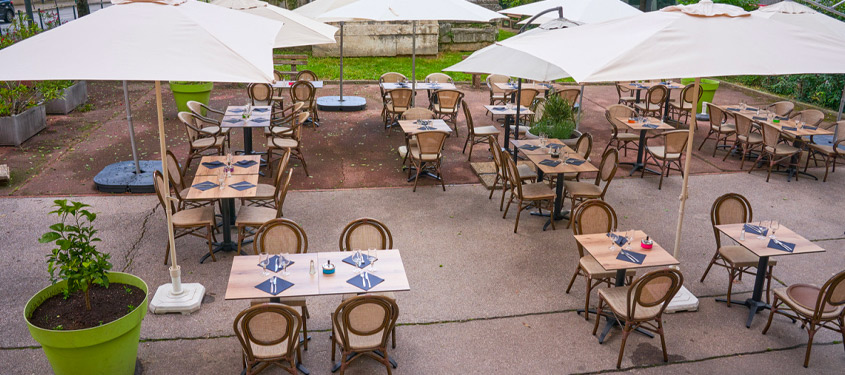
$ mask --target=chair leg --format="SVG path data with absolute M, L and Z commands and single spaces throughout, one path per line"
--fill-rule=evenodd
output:
M 303 166 L 303 168 L 306 174 L 306 176 L 310 177 L 310 175 L 308 171 L 306 162 L 304 156 L 304 155 L 301 150 L 302 149 L 297 148 L 296 150 L 298 155 L 298 159 L 299 159 Z
M 661 167 L 661 173 L 658 190 L 661 190 L 662 188 L 662 183 L 664 178 L 664 174 L 667 175 L 668 175 L 668 169 L 666 169 L 667 164 L 668 163 L 664 160 L 663 164 Z M 643 168 L 643 172 L 645 169 L 646 168 Z M 665 168 L 666 170 L 664 171 Z
M 519 204 L 519 208 L 517 212 L 514 229 L 514 233 L 517 233 L 518 228 L 519 220 L 521 213 L 524 208 L 523 206 L 523 202 L 520 200 Z
M 499 176 L 498 172 L 497 172 L 493 185 L 492 185 L 488 199 L 488 200 L 492 200 L 492 197 L 499 180 Z
M 309 314 L 306 306 L 302 306 L 301 311 L 302 309 L 302 313 L 303 341 L 303 346 L 304 350 L 308 350 L 308 341 L 307 317 L 311 314 Z
M 727 307 L 731 307 L 731 299 L 732 289 L 734 282 L 736 278 L 736 273 L 735 268 L 730 268 L 729 271 L 729 281 L 726 302 Z
M 468 135 L 465 141 L 464 147 L 463 148 L 462 153 L 466 153 L 466 149 L 468 144 L 469 144 L 470 139 L 470 135 Z M 471 151 L 471 147 L 470 145 L 470 149 Z
M 473 148 L 475 144 L 475 140 L 473 140 L 469 145 L 469 152 L 468 159 L 466 160 L 470 161 L 471 160 Z M 469 138 L 468 139 L 469 141 Z
M 502 211 L 504 203 L 506 191 L 507 191 L 507 183 L 506 179 L 503 179 L 502 191 L 502 195 L 500 203 L 500 211 Z
M 245 228 L 242 226 L 238 226 L 237 230 L 238 230 L 237 252 L 237 254 L 240 254 L 242 250 L 242 244 L 244 237 Z M 258 249 L 254 247 L 256 252 L 256 254 Z
M 769 162 L 767 175 L 766 182 L 768 183 L 770 179 L 771 171 L 772 173 L 772 168 L 774 164 L 774 154 Z
M 566 293 L 568 294 L 570 291 L 576 279 L 579 274 L 580 270 L 580 267 L 581 266 L 577 267 L 575 272 L 572 277 L 565 292 Z
M 816 329 L 814 325 L 810 324 L 812 325 L 808 327 L 808 337 L 809 335 L 806 353 L 805 355 L 804 366 L 806 369 L 808 366 L 813 342 L 815 333 L 816 333 Z
M 658 315 L 657 323 L 658 321 L 658 333 L 660 336 L 663 354 L 663 360 L 664 362 L 668 362 L 668 355 L 665 342 L 664 329 L 663 330 L 662 317 Z
M 603 303 L 604 301 L 601 295 L 599 297 L 599 301 L 596 313 L 597 316 L 595 321 L 594 328 L 592 334 L 595 336 L 597 332 L 603 307 Z
M 631 323 L 625 322 L 623 329 L 622 339 L 618 358 L 617 365 L 616 366 L 618 370 L 621 366 L 621 363 L 623 356 L 626 342 L 629 335 L 632 329 Z
M 213 229 L 212 230 L 212 225 L 206 225 L 206 238 L 208 245 L 209 253 L 211 257 L 213 262 L 216 262 L 216 258 L 214 254 L 213 247 L 212 233 Z
M 421 161 L 420 163 L 417 167 L 416 177 L 414 181 L 414 186 L 412 191 L 415 192 L 420 178 L 421 171 L 423 167 L 423 165 Z
M 396 329 L 395 325 L 392 329 L 391 335 L 392 337 L 392 348 L 395 349 L 396 347 Z
M 718 260 L 719 256 L 718 250 L 714 255 L 706 269 L 700 280 L 700 282 L 704 282 L 704 281 L 712 266 Z
M 589 321 L 589 308 L 590 296 L 592 288 L 592 280 L 589 275 L 588 276 L 587 274 L 585 286 L 586 284 L 586 294 L 585 298 L 584 315 L 585 320 Z
M 774 316 L 778 309 L 778 298 L 776 295 L 771 306 L 769 317 L 767 323 L 762 332 L 764 336 L 767 332 L 772 322 Z

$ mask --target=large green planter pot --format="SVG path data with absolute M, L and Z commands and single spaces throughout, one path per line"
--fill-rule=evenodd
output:
M 702 113 L 702 103 L 705 102 L 712 103 L 715 93 L 719 86 L 719 81 L 710 79 L 701 79 L 701 88 L 703 92 L 701 99 L 698 103 L 696 113 Z M 695 79 L 691 78 L 685 78 L 681 79 L 681 83 L 685 85 L 689 84 L 694 83 Z
M 60 293 L 65 289 L 66 282 L 61 282 L 43 289 L 30 299 L 25 307 L 24 316 L 31 335 L 42 347 L 56 375 L 74 374 L 95 374 L 130 375 L 134 374 L 140 334 L 141 323 L 147 311 L 148 297 L 144 299 L 143 303 L 127 315 L 119 319 L 104 325 L 88 329 L 64 331 L 44 329 L 30 324 L 29 319 L 36 308 L 47 299 Z M 148 293 L 147 284 L 139 278 L 129 274 L 111 271 L 108 275 L 111 283 L 120 283 L 135 286 Z
M 187 106 L 187 101 L 197 101 L 207 105 L 209 104 L 210 96 L 213 86 L 213 82 L 194 82 L 190 84 L 184 84 L 171 81 L 169 84 L 172 92 L 179 112 L 191 112 Z

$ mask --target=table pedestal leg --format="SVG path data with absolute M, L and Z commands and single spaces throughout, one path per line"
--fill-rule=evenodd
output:
M 220 206 L 223 218 L 222 222 L 223 241 L 212 244 L 216 246 L 213 250 L 213 253 L 217 253 L 222 251 L 229 252 L 237 251 L 237 244 L 232 241 L 231 234 L 231 228 L 235 223 L 235 214 L 234 210 L 235 206 L 233 198 L 223 198 Z M 202 263 L 210 257 L 210 254 L 205 254 L 200 259 L 200 263 Z M 241 255 L 245 255 L 247 254 L 241 250 Z
M 643 129 L 640 132 L 637 154 L 637 158 L 636 162 L 632 163 L 628 162 L 623 162 L 619 164 L 626 165 L 631 165 L 632 169 L 629 175 L 630 177 L 636 172 L 641 169 L 645 169 L 645 171 L 651 173 L 655 174 L 660 175 L 660 172 L 655 171 L 651 169 L 645 167 L 644 160 L 645 145 L 645 141 L 647 130 Z
M 740 303 L 741 304 L 749 308 L 749 312 L 746 323 L 746 327 L 750 329 L 754 316 L 761 311 L 767 309 L 771 309 L 770 305 L 762 301 L 763 288 L 767 277 L 768 264 L 769 256 L 765 256 L 759 258 L 758 266 L 755 278 L 755 283 L 753 292 L 751 297 Z M 727 302 L 727 300 L 723 298 L 717 298 L 716 302 Z

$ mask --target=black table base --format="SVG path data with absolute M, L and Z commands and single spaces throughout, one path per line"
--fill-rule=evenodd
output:
M 646 166 L 644 162 L 645 145 L 645 141 L 646 135 L 648 130 L 643 129 L 640 132 L 637 154 L 637 159 L 635 163 L 627 162 L 623 162 L 618 164 L 625 165 L 631 165 L 632 169 L 629 175 L 630 177 L 639 170 L 643 169 L 647 172 L 654 173 L 652 174 L 660 175 L 661 173 L 648 168 Z
M 743 302 L 737 303 L 749 308 L 749 313 L 746 322 L 746 327 L 750 329 L 754 316 L 761 311 L 767 309 L 771 309 L 770 305 L 762 301 L 763 288 L 766 278 L 769 256 L 761 256 L 758 263 L 753 293 L 752 292 L 752 297 Z M 716 302 L 727 302 L 727 300 L 722 298 L 717 298 Z
M 213 253 L 224 252 L 237 252 L 237 243 L 232 241 L 231 232 L 231 228 L 235 221 L 235 209 L 234 198 L 223 198 L 220 206 L 223 218 L 222 223 L 223 241 L 214 243 Z M 205 254 L 199 259 L 201 264 L 211 256 L 211 254 Z M 241 251 L 240 255 L 247 255 L 245 252 Z M 245 244 L 251 242 L 245 242 Z

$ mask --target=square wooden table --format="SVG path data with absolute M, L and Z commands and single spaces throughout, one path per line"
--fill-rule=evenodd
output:
M 549 139 L 547 143 L 561 145 L 560 150 L 561 156 L 555 159 L 541 149 L 548 151 L 549 146 L 544 147 L 540 146 L 540 141 L 537 139 L 529 140 L 513 140 L 510 142 L 514 147 L 514 152 L 521 152 L 537 167 L 538 173 L 538 181 L 542 181 L 544 174 L 552 174 L 556 175 L 556 190 L 553 215 L 549 215 L 550 219 L 544 226 L 544 231 L 551 224 L 551 220 L 557 221 L 567 219 L 569 212 L 562 212 L 563 200 L 564 178 L 564 173 L 577 173 L 596 172 L 599 170 L 588 161 L 584 159 L 573 150 L 567 146 L 563 145 L 563 141 L 556 139 Z M 569 159 L 582 160 L 585 161 L 579 165 L 567 164 L 564 156 L 567 152 L 569 155 Z M 556 166 L 550 166 L 539 163 L 545 160 L 562 161 Z M 533 145 L 542 147 L 540 149 L 530 151 L 519 148 L 525 145 Z M 530 213 L 536 216 L 546 216 L 535 212 Z
M 231 240 L 231 227 L 235 222 L 235 207 L 234 200 L 237 198 L 248 198 L 255 197 L 257 193 L 258 178 L 258 174 L 242 175 L 234 174 L 225 180 L 226 186 L 222 189 L 216 187 L 202 191 L 192 186 L 204 182 L 211 182 L 215 184 L 219 184 L 218 175 L 199 175 L 194 177 L 189 191 L 186 198 L 188 200 L 221 200 L 221 214 L 223 217 L 223 242 L 215 243 L 214 254 L 221 251 L 232 252 L 237 250 L 237 244 Z M 251 188 L 239 191 L 230 187 L 233 184 L 244 181 L 248 182 L 256 186 Z M 205 254 L 199 259 L 202 264 L 211 254 Z
M 299 81 L 289 81 L 283 80 L 285 81 L 278 81 L 274 82 L 271 86 L 274 88 L 279 89 L 288 89 L 292 87 L 292 85 Z M 307 81 L 309 82 L 316 88 L 321 88 L 325 85 L 323 81 Z
M 247 155 L 255 155 L 252 142 L 252 128 L 256 128 L 269 127 L 271 123 L 272 113 L 272 106 L 253 106 L 253 111 L 251 115 L 248 119 L 243 119 L 243 112 L 248 106 L 228 106 L 221 121 L 221 128 L 242 128 L 244 136 L 244 148 L 243 153 Z M 254 110 L 263 111 L 258 112 Z
M 612 239 L 605 233 L 586 234 L 574 236 L 577 242 L 607 271 L 616 271 L 615 287 L 623 287 L 627 270 L 674 265 L 680 264 L 677 260 L 655 241 L 651 239 L 654 243 L 652 249 L 641 249 L 641 241 L 648 236 L 643 231 L 635 230 L 632 236 L 631 249 L 625 251 L 646 255 L 642 265 L 616 259 L 622 248 L 615 244 L 615 250 L 610 250 Z M 607 322 L 602 333 L 599 337 L 599 343 L 602 343 L 613 326 L 619 324 L 613 315 L 605 315 Z M 613 234 L 625 237 L 625 231 L 618 231 Z M 642 330 L 637 331 L 650 337 L 654 335 Z
M 743 304 L 750 309 L 746 323 L 746 327 L 750 327 L 756 313 L 765 309 L 771 309 L 770 305 L 762 301 L 763 286 L 766 279 L 769 257 L 824 252 L 824 249 L 781 224 L 775 232 L 776 240 L 795 244 L 794 252 L 788 252 L 770 248 L 768 244 L 771 239 L 767 237 L 761 240 L 757 238 L 758 234 L 746 232 L 744 241 L 740 239 L 742 230 L 745 224 L 726 224 L 715 226 L 718 230 L 737 243 L 759 257 L 755 279 L 755 283 L 752 297 L 747 299 Z M 725 302 L 723 298 L 716 301 Z M 759 223 L 749 223 L 755 226 Z
M 232 160 L 233 164 L 243 160 L 248 160 L 255 161 L 256 164 L 246 168 L 235 166 L 234 170 L 231 174 L 236 175 L 246 175 L 253 174 L 258 175 L 260 166 L 261 158 L 257 155 L 239 155 L 237 156 L 233 156 Z M 227 157 L 225 156 L 202 156 L 199 166 L 196 173 L 197 176 L 217 176 L 222 173 L 224 168 L 222 167 L 211 169 L 203 165 L 203 163 L 214 162 L 220 162 L 225 164 Z
M 553 88 L 558 89 L 562 88 L 562 86 L 545 83 L 532 83 L 522 82 L 522 89 L 533 89 L 538 91 L 542 93 L 546 93 Z M 519 85 L 516 83 L 502 82 L 498 82 L 493 84 L 499 89 L 508 92 L 512 92 L 518 90 Z
M 366 292 L 346 281 L 357 275 L 354 271 L 355 266 L 344 262 L 342 260 L 353 255 L 352 251 L 342 252 L 318 252 L 318 267 L 330 260 L 337 268 L 334 274 L 320 274 L 319 284 L 320 290 L 320 295 L 353 294 L 358 294 L 374 292 L 386 292 L 409 291 L 410 287 L 401 255 L 400 250 L 376 250 L 378 260 L 375 264 L 376 271 L 371 273 L 385 280 Z M 361 252 L 366 256 L 366 251 Z M 369 272 L 369 266 L 365 269 Z
M 624 164 L 631 165 L 632 169 L 629 176 L 634 174 L 638 170 L 643 169 L 654 174 L 661 174 L 659 172 L 646 168 L 644 161 L 645 143 L 645 139 L 648 131 L 653 130 L 661 131 L 670 130 L 675 130 L 675 128 L 661 120 L 653 117 L 644 117 L 630 118 L 622 116 L 616 119 L 629 129 L 639 131 L 639 138 L 637 155 L 637 159 L 635 163 L 624 162 L 619 164 Z M 629 122 L 633 119 L 633 123 Z
M 510 128 L 512 124 L 519 124 L 519 120 L 514 118 L 517 114 L 517 106 L 511 102 L 505 105 L 484 105 L 485 109 L 493 115 L 503 115 L 504 117 L 505 143 L 504 148 L 510 152 L 510 138 L 511 130 Z M 530 109 L 523 106 L 519 106 L 519 116 L 528 115 L 533 115 L 534 113 Z M 514 132 L 513 139 L 518 139 L 519 133 L 518 127 Z
M 425 120 L 430 122 L 427 125 L 428 129 L 419 129 L 424 126 L 415 120 L 398 120 L 399 124 L 402 130 L 406 135 L 406 137 L 411 137 L 412 135 L 420 133 L 426 131 L 443 131 L 451 134 L 452 130 L 449 126 L 444 120 L 440 119 L 433 119 L 431 120 Z

